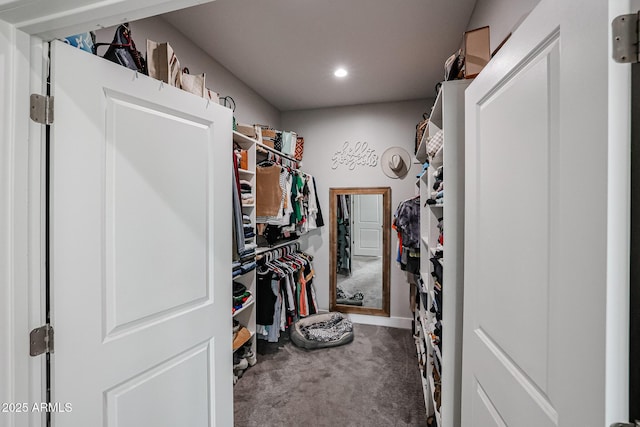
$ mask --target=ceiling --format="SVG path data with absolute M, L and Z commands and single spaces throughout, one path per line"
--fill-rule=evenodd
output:
M 164 18 L 241 80 L 281 111 L 417 99 L 434 96 L 434 87 L 443 77 L 443 65 L 446 58 L 459 48 L 476 0 L 217 0 L 210 3 L 166 14 Z M 339 66 L 346 68 L 350 74 L 341 80 L 333 76 L 333 72 Z

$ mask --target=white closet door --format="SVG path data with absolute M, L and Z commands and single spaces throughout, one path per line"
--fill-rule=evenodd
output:
M 608 215 L 626 215 L 611 209 L 613 197 L 608 190 L 609 129 L 624 123 L 624 114 L 609 121 L 610 95 L 610 72 L 609 36 L 610 20 L 607 2 L 542 0 L 494 59 L 466 91 L 466 225 L 463 378 L 463 427 L 514 426 L 548 427 L 603 426 L 615 416 L 624 417 L 624 403 L 615 415 L 605 398 L 614 389 L 624 394 L 624 376 L 611 378 L 607 351 L 625 356 L 625 327 L 622 323 L 616 348 L 605 349 L 609 341 L 607 297 L 612 284 L 608 276 L 611 250 L 622 253 L 607 240 Z
M 51 132 L 51 322 L 55 330 L 56 346 L 52 361 L 53 401 L 72 404 L 72 412 L 53 414 L 55 426 L 156 427 L 232 425 L 232 385 L 230 253 L 228 243 L 231 239 L 231 111 L 94 56 L 55 41 L 52 45 L 52 94 L 55 98 L 55 119 Z
M 353 207 L 352 211 L 353 225 L 353 255 L 357 256 L 378 257 L 382 256 L 382 231 L 383 227 L 382 202 L 382 195 L 377 195 L 353 195 Z

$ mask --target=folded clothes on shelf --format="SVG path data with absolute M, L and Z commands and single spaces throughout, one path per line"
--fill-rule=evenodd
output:
M 246 292 L 241 295 L 242 296 L 234 297 L 233 299 L 232 314 L 241 309 L 247 305 L 252 303 L 253 302 L 253 298 L 251 293 L 247 291 Z
M 253 252 L 247 255 L 243 258 L 241 258 L 242 263 L 238 266 L 235 262 L 232 272 L 232 277 L 237 277 L 246 273 L 256 268 L 255 253 L 254 249 Z
M 239 269 L 243 272 L 241 273 L 244 274 L 256 268 L 256 262 L 254 261 L 253 261 L 246 263 L 242 264 L 241 268 Z
M 241 259 L 244 258 L 252 256 L 255 256 L 256 246 L 254 245 L 245 245 L 245 249 L 239 253 Z
M 247 291 L 247 289 L 245 285 L 239 282 L 235 281 L 233 281 L 233 295 L 234 297 L 239 296 L 243 294 Z
M 247 192 L 251 192 L 253 187 L 252 188 L 252 184 L 249 181 L 245 180 L 240 180 L 239 182 L 240 184 L 242 194 L 243 193 Z

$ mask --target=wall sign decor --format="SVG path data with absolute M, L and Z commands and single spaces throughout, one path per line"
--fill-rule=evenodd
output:
M 375 167 L 378 163 L 378 156 L 375 152 L 375 149 L 369 147 L 367 142 L 357 142 L 352 146 L 347 140 L 341 148 L 333 154 L 331 168 L 336 169 L 341 165 L 345 165 L 350 170 L 354 170 L 356 166 L 362 166 Z

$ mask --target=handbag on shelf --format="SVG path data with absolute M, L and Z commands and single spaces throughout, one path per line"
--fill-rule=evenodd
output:
M 433 136 L 429 137 L 427 147 L 427 155 L 431 158 L 433 158 L 443 145 L 444 140 L 443 135 L 443 131 L 439 129 Z
M 415 149 L 414 154 L 417 154 L 418 148 L 422 140 L 424 134 L 427 128 L 429 120 L 427 113 L 424 113 L 422 117 L 424 118 L 416 125 L 415 144 Z
M 205 95 L 205 99 L 219 103 L 219 94 L 216 92 L 209 89 L 206 89 Z
M 90 53 L 95 54 L 96 48 L 96 34 L 92 31 L 78 34 L 71 36 L 65 37 L 62 41 L 67 44 Z
M 263 145 L 267 146 L 271 148 L 275 148 L 276 131 L 267 125 L 254 125 L 260 129 L 260 139 Z
M 282 132 L 276 132 L 276 135 L 274 139 L 274 148 L 277 150 L 282 152 L 283 146 L 282 136 Z
M 447 81 L 461 79 L 464 77 L 464 56 L 461 50 L 458 50 L 447 59 L 444 66 L 445 70 L 444 75 L 444 80 Z
M 205 81 L 205 73 L 195 75 L 191 75 L 188 68 L 184 67 L 181 74 L 180 80 L 181 84 L 181 88 L 186 91 L 204 98 L 206 98 L 207 92 Z
M 131 35 L 131 31 L 127 22 L 117 27 L 112 43 L 98 43 L 94 44 L 94 52 L 97 56 L 97 48 L 103 46 L 109 46 L 103 57 L 113 62 L 144 74 L 147 74 L 147 67 L 141 53 L 137 49 Z
M 298 136 L 296 139 L 296 144 L 295 149 L 294 158 L 299 161 L 302 161 L 304 148 L 304 138 Z
M 236 106 L 235 102 L 233 98 L 229 96 L 225 96 L 220 98 L 221 102 L 222 100 L 222 105 L 229 108 L 234 112 L 235 112 Z M 232 126 L 234 131 L 237 131 L 237 122 L 234 114 L 233 116 L 233 122 Z
M 282 131 L 281 133 L 282 137 L 281 142 L 282 140 L 282 147 L 280 151 L 285 154 L 290 156 L 294 155 L 297 136 L 295 132 Z
M 149 75 L 151 77 L 176 87 L 181 88 L 181 70 L 179 61 L 172 48 L 168 43 L 159 43 L 151 40 L 147 40 L 147 59 Z

